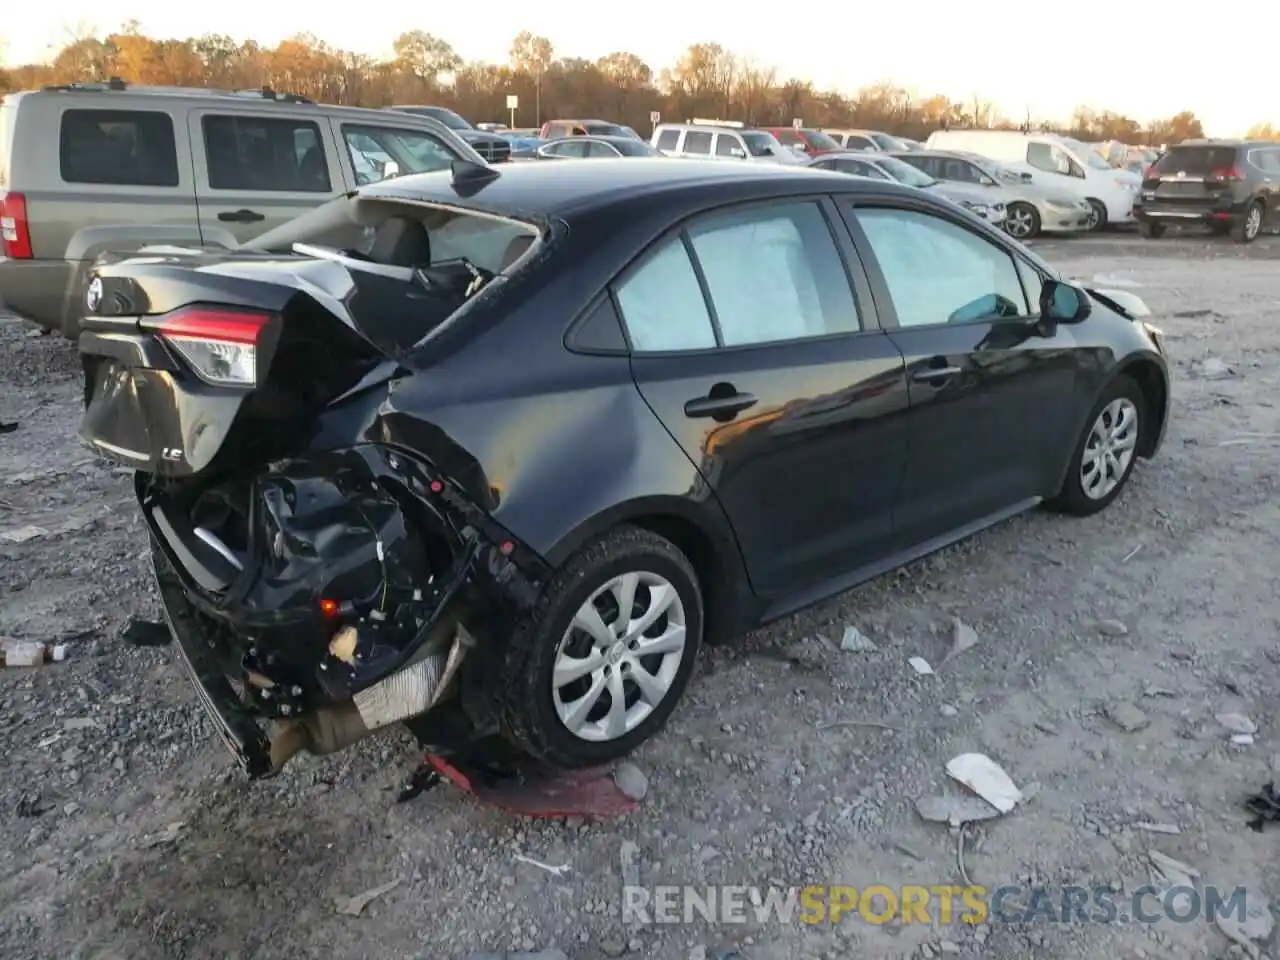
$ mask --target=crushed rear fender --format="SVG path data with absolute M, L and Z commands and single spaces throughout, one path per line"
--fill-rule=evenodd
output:
M 268 739 L 255 735 L 251 722 L 322 716 L 358 707 L 361 733 L 434 707 L 448 680 L 487 698 L 494 656 L 461 656 L 449 646 L 463 632 L 480 653 L 499 651 L 522 612 L 534 603 L 548 572 L 542 562 L 461 493 L 453 481 L 412 456 L 378 444 L 365 444 L 271 464 L 249 482 L 226 482 L 191 491 L 138 474 L 138 497 L 159 553 L 157 573 L 167 616 L 208 706 L 223 720 L 221 731 L 252 775 L 262 775 L 280 766 L 262 754 Z

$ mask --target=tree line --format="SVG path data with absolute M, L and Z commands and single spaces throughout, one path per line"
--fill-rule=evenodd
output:
M 325 102 L 378 107 L 396 104 L 433 104 L 450 107 L 473 121 L 510 122 L 506 97 L 517 95 L 516 127 L 533 127 L 541 120 L 578 117 L 607 118 L 647 133 L 653 112 L 676 122 L 697 116 L 740 120 L 759 125 L 789 125 L 798 117 L 808 126 L 870 128 L 919 139 L 940 128 L 955 127 L 1054 130 L 1083 139 L 1159 145 L 1204 136 L 1201 123 L 1191 111 L 1143 122 L 1112 111 L 1080 107 L 1065 122 L 1000 116 L 991 102 L 976 96 L 964 102 L 941 95 L 922 97 L 892 83 L 876 83 L 850 95 L 817 89 L 807 80 L 781 77 L 773 67 L 711 43 L 692 44 L 674 65 L 657 71 L 635 54 L 620 50 L 595 60 L 557 56 L 551 40 L 525 31 L 513 38 L 507 64 L 464 61 L 446 40 L 417 29 L 396 37 L 391 59 L 379 59 L 334 48 L 305 33 L 271 47 L 214 34 L 184 39 L 151 38 L 132 20 L 107 36 L 75 35 L 49 62 L 0 69 L 0 91 L 32 89 L 48 84 L 101 81 L 117 77 L 129 83 L 243 89 L 267 87 Z M 1264 124 L 1250 133 L 1280 141 L 1280 130 Z

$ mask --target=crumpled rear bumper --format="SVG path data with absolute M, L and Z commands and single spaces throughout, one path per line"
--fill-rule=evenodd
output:
M 252 778 L 276 773 L 296 750 L 330 753 L 389 723 L 421 715 L 466 685 L 481 706 L 492 686 L 494 657 L 469 657 L 476 647 L 500 648 L 521 610 L 535 601 L 545 572 L 541 563 L 427 465 L 378 445 L 370 444 L 272 465 L 257 476 L 219 489 L 159 488 L 141 474 L 137 482 L 139 500 L 153 538 L 157 579 L 168 622 L 200 698 L 222 738 Z

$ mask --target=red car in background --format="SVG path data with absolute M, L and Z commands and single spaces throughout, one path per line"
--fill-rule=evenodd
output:
M 794 149 L 799 148 L 809 156 L 817 156 L 825 153 L 842 151 L 843 147 L 827 134 L 815 129 L 788 127 L 762 127 L 761 129 L 771 134 L 785 146 Z

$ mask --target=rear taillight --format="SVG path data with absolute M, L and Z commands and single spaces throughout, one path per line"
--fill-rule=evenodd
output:
M 1245 180 L 1245 175 L 1243 169 L 1236 165 L 1227 166 L 1210 170 L 1207 179 L 1211 181 L 1222 182 L 1231 182 Z
M 1159 175 L 1157 171 L 1157 164 L 1151 164 L 1146 170 L 1144 174 L 1144 179 L 1149 180 L 1158 179 Z
M 0 254 L 11 259 L 32 259 L 33 255 L 25 198 L 23 194 L 14 192 L 0 191 Z
M 158 321 L 156 333 L 176 350 L 202 380 L 217 386 L 255 386 L 257 382 L 257 354 L 261 338 L 271 318 L 266 314 L 207 307 L 183 309 Z

